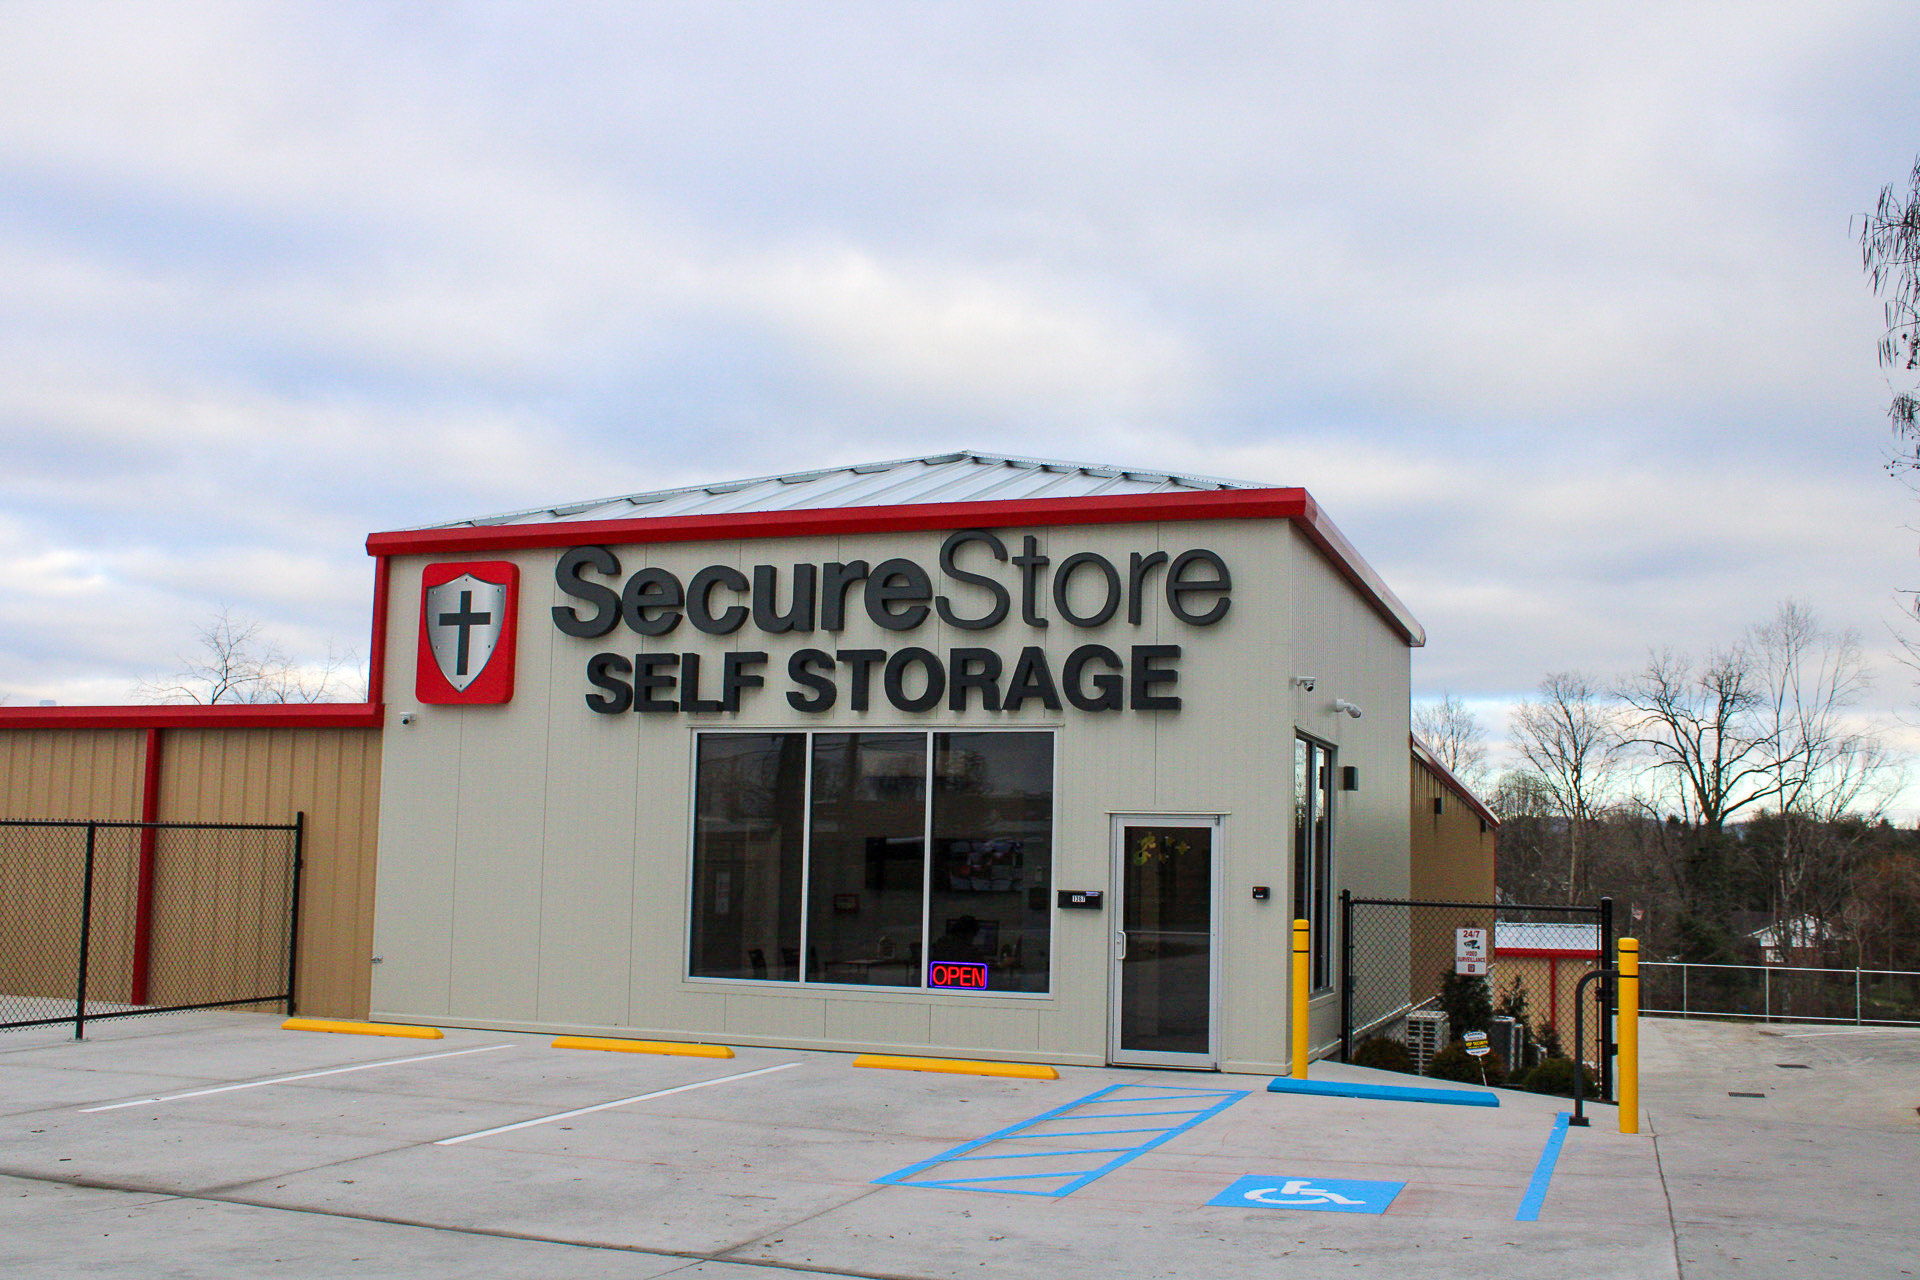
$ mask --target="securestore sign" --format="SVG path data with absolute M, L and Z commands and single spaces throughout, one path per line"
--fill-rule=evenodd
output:
M 1055 563 L 1032 534 L 1021 535 L 1015 548 L 992 530 L 974 529 L 952 532 L 939 549 L 937 571 L 909 557 L 743 567 L 710 564 L 685 577 L 657 564 L 627 570 L 610 546 L 582 545 L 563 552 L 555 565 L 555 584 L 566 601 L 550 609 L 554 627 L 565 636 L 596 640 L 622 628 L 633 636 L 657 640 L 686 625 L 705 636 L 725 637 L 749 628 L 768 635 L 843 635 L 863 618 L 881 633 L 905 636 L 931 624 L 965 633 L 993 631 L 1018 619 L 1023 640 L 1053 625 L 1083 634 L 1121 625 L 1141 629 L 1156 612 L 1189 628 L 1212 628 L 1231 611 L 1233 580 L 1225 558 L 1210 550 L 1131 552 L 1123 563 L 1093 551 L 1076 551 Z M 798 712 L 866 711 L 880 699 L 896 711 L 1018 711 L 1028 702 L 1052 712 L 1178 711 L 1179 643 L 1120 644 L 1112 633 L 1065 649 L 1028 643 L 1020 646 L 846 647 L 830 642 L 786 654 L 786 702 Z M 738 713 L 751 692 L 767 686 L 770 651 L 731 647 L 715 650 L 607 650 L 587 657 L 585 704 L 595 713 Z

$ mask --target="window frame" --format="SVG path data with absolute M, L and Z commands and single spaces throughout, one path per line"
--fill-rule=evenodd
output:
M 1296 820 L 1300 810 L 1298 757 L 1302 747 L 1306 747 L 1308 764 L 1307 792 L 1310 801 L 1305 824 L 1295 820 L 1291 873 L 1295 880 L 1292 906 L 1305 908 L 1304 918 L 1310 923 L 1309 992 L 1315 997 L 1331 993 L 1336 987 L 1332 962 L 1333 885 L 1337 877 L 1335 860 L 1337 748 L 1332 744 L 1296 729 L 1292 776 Z M 1299 832 L 1304 828 L 1311 838 L 1318 816 L 1324 826 L 1324 847 L 1299 848 Z M 1324 762 L 1325 786 L 1317 785 L 1312 773 L 1316 755 Z M 1324 875 L 1317 872 L 1316 863 L 1324 860 Z M 1324 813 L 1318 807 L 1318 797 L 1325 796 Z M 1299 884 L 1302 869 L 1305 873 L 1305 891 Z
M 856 993 L 893 1000 L 929 997 L 1045 1001 L 1055 999 L 1053 951 L 1058 925 L 1057 883 L 1060 817 L 1060 725 L 927 726 L 874 724 L 853 726 L 696 728 L 689 731 L 689 761 L 683 889 L 683 932 L 680 949 L 681 983 L 741 987 L 762 993 L 812 991 Z M 1050 740 L 1049 805 L 1049 875 L 1046 913 L 1048 954 L 1046 991 L 974 991 L 925 985 L 932 891 L 932 835 L 934 804 L 934 736 L 942 733 L 956 736 L 1011 733 L 1045 733 Z M 917 733 L 924 738 L 927 783 L 922 820 L 921 986 L 902 986 L 816 981 L 807 978 L 811 881 L 814 737 L 826 736 Z M 697 847 L 700 740 L 706 737 L 788 735 L 804 738 L 801 860 L 800 961 L 795 980 L 697 975 L 693 973 L 694 916 L 697 909 Z

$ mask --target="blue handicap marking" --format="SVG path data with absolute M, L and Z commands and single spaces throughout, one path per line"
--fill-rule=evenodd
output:
M 1268 1207 L 1368 1214 L 1383 1214 L 1406 1184 L 1402 1182 L 1371 1181 L 1256 1175 L 1240 1178 L 1206 1204 L 1211 1206 L 1232 1207 Z

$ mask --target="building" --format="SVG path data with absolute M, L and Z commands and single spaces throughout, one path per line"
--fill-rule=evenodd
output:
M 413 1022 L 791 1046 L 1271 1071 L 1286 1067 L 1290 919 L 1314 922 L 1312 1039 L 1318 1052 L 1338 1039 L 1331 904 L 1337 891 L 1404 897 L 1417 879 L 1478 874 L 1419 869 L 1410 853 L 1409 797 L 1422 795 L 1408 741 L 1409 654 L 1425 637 L 1406 609 L 1301 489 L 962 453 L 645 494 L 371 536 L 377 567 L 372 704 L 357 708 L 65 708 L 0 712 L 9 813 L 87 806 L 147 814 L 161 790 L 182 813 L 211 802 L 289 809 L 302 794 L 360 814 L 377 799 L 377 867 L 364 823 L 351 836 L 310 814 L 313 848 L 337 851 L 305 884 L 334 910 L 331 924 L 300 929 L 332 1007 L 303 1009 Z M 309 736 L 350 739 L 354 763 L 296 764 Z M 191 753 L 194 769 L 142 790 L 132 781 Z

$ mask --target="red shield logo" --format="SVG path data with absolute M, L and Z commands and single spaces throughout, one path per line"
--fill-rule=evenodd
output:
M 423 571 L 416 697 L 427 704 L 496 704 L 511 701 L 514 684 L 518 582 L 518 567 L 508 562 L 473 562 L 429 565 Z

